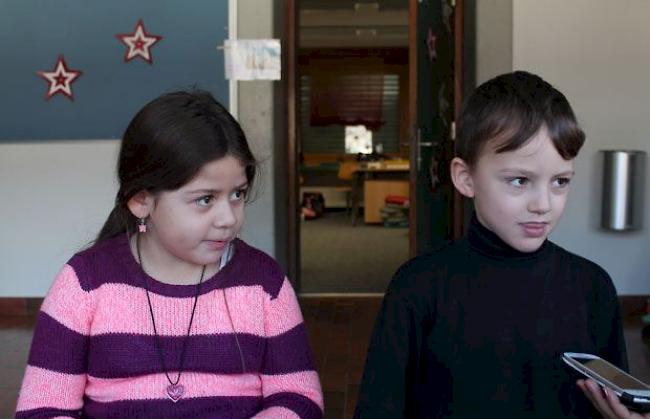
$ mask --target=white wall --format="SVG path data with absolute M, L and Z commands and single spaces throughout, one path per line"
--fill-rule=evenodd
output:
M 650 19 L 650 3 L 646 0 L 629 0 L 622 2 L 602 0 L 574 0 L 570 2 L 562 0 L 515 0 L 513 4 L 513 68 L 534 71 L 565 93 L 587 135 L 587 140 L 576 162 L 576 176 L 565 215 L 552 239 L 559 244 L 600 264 L 610 273 L 619 293 L 625 295 L 650 294 L 650 212 L 649 208 L 650 184 L 646 176 L 645 225 L 640 232 L 617 234 L 599 229 L 601 172 L 600 149 L 621 148 L 643 150 L 650 154 L 650 31 L 647 26 Z
M 254 155 L 260 162 L 260 169 L 256 192 L 256 199 L 246 208 L 246 221 L 242 230 L 241 237 L 250 244 L 259 248 L 274 256 L 275 252 L 275 208 L 274 201 L 275 197 L 274 188 L 275 181 L 273 147 L 274 134 L 273 125 L 273 81 L 238 81 L 238 118 L 246 135 Z M 237 5 L 238 22 L 237 26 L 238 38 L 243 39 L 273 38 L 273 1 L 245 0 L 238 0 Z
M 476 0 L 476 79 L 478 85 L 500 74 L 512 71 L 512 15 L 513 5 L 512 0 Z
M 64 142 L 0 144 L 0 297 L 36 297 L 44 295 L 57 272 L 70 257 L 94 239 L 112 207 L 117 189 L 115 162 L 119 147 L 118 140 L 89 140 Z

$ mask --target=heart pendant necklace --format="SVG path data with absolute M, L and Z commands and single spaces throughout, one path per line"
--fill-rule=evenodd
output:
M 177 384 L 169 384 L 166 389 L 167 395 L 172 402 L 176 403 L 183 395 L 185 391 L 185 389 L 183 385 Z
M 198 282 L 196 288 L 191 316 L 186 334 L 184 338 L 177 375 L 173 382 L 169 376 L 165 362 L 160 337 L 157 331 L 153 310 L 149 294 L 148 284 L 146 274 L 144 277 L 144 285 L 151 318 L 154 331 L 155 343 L 163 371 L 169 384 L 165 389 L 165 394 L 172 402 L 176 403 L 181 399 L 185 392 L 185 387 L 179 383 L 183 370 L 187 345 L 189 338 L 198 299 L 201 284 L 204 278 L 206 266 L 204 265 Z M 136 239 L 136 247 L 138 259 L 141 268 L 144 272 L 140 250 L 140 232 Z

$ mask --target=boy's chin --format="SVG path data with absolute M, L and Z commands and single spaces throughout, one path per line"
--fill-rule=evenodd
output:
M 546 236 L 538 238 L 527 238 L 518 240 L 516 243 L 510 243 L 510 246 L 516 250 L 523 253 L 531 253 L 537 251 L 543 244 L 546 239 Z

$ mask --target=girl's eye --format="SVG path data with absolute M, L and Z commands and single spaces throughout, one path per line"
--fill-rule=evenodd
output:
M 196 200 L 197 205 L 201 206 L 205 206 L 209 205 L 213 198 L 212 196 L 208 195 L 201 197 Z
M 512 178 L 508 179 L 509 184 L 515 187 L 522 187 L 526 185 L 529 181 L 527 178 L 523 177 L 514 177 L 516 178 Z
M 561 177 L 554 180 L 553 184 L 555 187 L 562 188 L 568 186 L 570 183 L 571 179 L 566 177 Z
M 245 199 L 246 194 L 246 190 L 245 189 L 241 189 L 233 192 L 230 199 L 233 201 L 239 201 Z

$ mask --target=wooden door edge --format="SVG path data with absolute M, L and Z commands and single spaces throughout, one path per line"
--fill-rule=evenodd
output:
M 418 0 L 409 0 L 408 13 L 408 37 L 409 41 L 408 48 L 408 72 L 409 82 L 408 86 L 409 92 L 408 108 L 409 140 L 410 145 L 409 154 L 410 167 L 409 174 L 409 199 L 410 203 L 409 216 L 409 256 L 414 258 L 417 252 L 417 165 L 415 161 L 416 156 L 417 138 L 417 8 Z
M 285 19 L 286 43 L 285 47 L 286 67 L 286 92 L 287 97 L 286 104 L 287 128 L 287 215 L 287 274 L 292 280 L 297 293 L 301 289 L 300 267 L 300 231 L 299 227 L 298 166 L 297 121 L 296 96 L 297 80 L 297 27 L 298 23 L 297 8 L 297 0 L 286 0 L 285 7 Z

